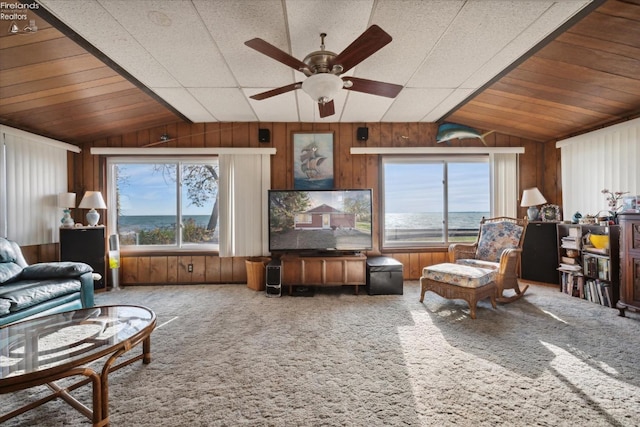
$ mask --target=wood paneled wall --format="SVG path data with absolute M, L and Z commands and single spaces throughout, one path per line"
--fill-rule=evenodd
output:
M 379 214 L 379 155 L 350 155 L 350 148 L 354 146 L 417 147 L 436 146 L 437 123 L 271 123 L 243 122 L 194 124 L 174 123 L 96 141 L 85 147 L 81 154 L 70 154 L 70 190 L 80 194 L 87 190 L 102 190 L 106 195 L 104 159 L 89 153 L 90 146 L 113 147 L 141 147 L 145 146 L 186 147 L 275 147 L 278 153 L 272 157 L 271 187 L 275 189 L 292 189 L 293 178 L 291 133 L 295 131 L 333 131 L 334 137 L 335 187 L 340 188 L 372 188 L 374 192 L 374 248 L 369 254 L 379 254 Z M 246 283 L 244 258 L 223 258 L 213 255 L 176 253 L 135 255 L 122 254 L 121 283 L 125 285 L 137 284 L 188 283 Z M 525 147 L 525 153 L 520 158 L 520 189 L 538 186 L 550 203 L 559 203 L 561 192 L 559 181 L 559 154 L 552 143 L 545 144 L 494 133 L 486 138 L 488 146 Z M 445 247 L 414 251 L 396 251 L 384 253 L 403 262 L 405 279 L 418 279 L 423 267 L 446 261 L 447 255 Z M 271 143 L 259 143 L 258 131 L 261 127 L 271 131 Z M 369 139 L 365 142 L 356 140 L 357 127 L 369 127 Z M 478 146 L 482 144 L 480 140 L 451 141 L 451 146 Z M 168 143 L 159 144 L 160 136 L 166 133 L 172 138 Z M 83 211 L 75 208 L 76 221 L 82 222 Z M 518 208 L 519 216 L 526 215 L 526 208 Z M 194 271 L 187 271 L 190 263 Z

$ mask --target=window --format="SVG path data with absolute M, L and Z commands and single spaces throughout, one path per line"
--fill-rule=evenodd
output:
M 218 159 L 213 157 L 207 159 L 125 158 L 118 157 L 108 159 L 109 205 L 117 208 L 109 210 L 110 219 L 109 224 L 111 234 L 118 234 L 122 249 L 127 250 L 145 249 L 166 250 L 184 249 L 193 250 L 218 250 L 219 243 L 218 236 Z
M 420 247 L 444 245 L 454 242 L 475 241 L 482 216 L 489 216 L 491 211 L 490 168 L 489 156 L 423 156 L 401 157 L 386 156 L 382 158 L 382 234 L 382 246 L 386 248 L 401 247 Z

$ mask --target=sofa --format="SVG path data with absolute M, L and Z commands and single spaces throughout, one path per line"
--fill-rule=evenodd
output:
M 0 237 L 0 326 L 29 317 L 38 316 L 94 306 L 94 297 L 93 270 L 88 264 L 77 262 L 51 262 L 28 265 L 17 243 Z

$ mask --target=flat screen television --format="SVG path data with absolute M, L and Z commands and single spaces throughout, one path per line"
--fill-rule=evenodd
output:
M 372 249 L 372 189 L 336 189 L 334 190 L 269 190 L 268 197 L 269 231 L 269 251 L 325 253 L 329 252 L 354 253 Z

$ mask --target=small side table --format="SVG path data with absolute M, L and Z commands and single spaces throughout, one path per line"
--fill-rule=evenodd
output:
M 373 257 L 367 258 L 366 267 L 366 290 L 369 295 L 387 295 L 392 294 L 403 295 L 403 264 L 400 262 L 390 257 Z

